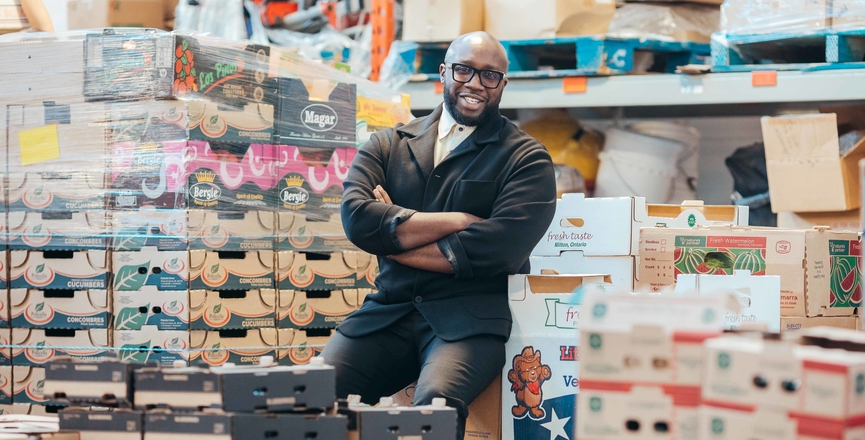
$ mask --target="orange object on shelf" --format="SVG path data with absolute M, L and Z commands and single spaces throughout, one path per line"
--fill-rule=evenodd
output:
M 378 80 L 382 66 L 395 37 L 394 10 L 394 0 L 372 0 L 371 22 L 373 31 L 371 59 L 372 71 L 370 79 L 374 81 Z
M 285 16 L 297 12 L 299 8 L 296 2 L 290 1 L 267 1 L 263 8 L 261 10 L 262 19 L 265 24 L 269 26 L 276 26 L 280 24 Z

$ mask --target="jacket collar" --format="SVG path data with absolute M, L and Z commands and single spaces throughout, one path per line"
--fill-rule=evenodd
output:
M 397 128 L 397 132 L 409 136 L 407 143 L 425 178 L 428 179 L 434 166 L 434 148 L 438 133 L 438 123 L 441 118 L 444 104 L 440 104 L 431 114 L 424 118 L 418 118 L 401 127 Z M 448 156 L 445 160 L 473 150 L 481 146 L 495 142 L 499 140 L 499 134 L 504 124 L 504 118 L 498 115 L 482 125 Z

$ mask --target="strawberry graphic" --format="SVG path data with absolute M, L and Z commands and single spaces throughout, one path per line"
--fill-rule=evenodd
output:
M 189 48 L 187 41 L 184 41 L 175 48 L 175 56 L 174 71 L 175 75 L 174 86 L 174 92 L 181 97 L 188 93 L 198 91 L 199 86 L 196 80 L 197 73 L 194 67 L 194 57 L 193 53 Z

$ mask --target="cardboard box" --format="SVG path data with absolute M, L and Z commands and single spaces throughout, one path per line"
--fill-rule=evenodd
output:
M 643 287 L 657 291 L 674 283 L 679 274 L 709 273 L 724 274 L 736 269 L 751 270 L 753 275 L 776 275 L 781 277 L 781 316 L 837 316 L 852 315 L 861 304 L 861 246 L 858 234 L 850 232 L 837 232 L 820 229 L 802 231 L 753 228 L 718 228 L 678 229 L 642 229 L 640 261 L 638 278 Z
M 162 143 L 167 143 L 182 142 L 187 140 L 188 119 L 186 102 L 181 100 L 150 100 L 146 101 L 112 101 L 107 104 L 108 117 L 107 136 L 109 145 L 120 144 L 134 144 L 119 150 L 132 157 L 124 157 L 124 161 L 119 163 L 126 165 L 131 161 L 132 167 L 144 167 L 151 172 L 154 165 L 160 165 L 157 157 Z M 177 160 L 183 158 L 170 151 L 161 153 L 166 157 L 165 165 L 169 167 Z M 112 157 L 112 163 L 116 163 L 116 157 Z
M 49 399 L 44 391 L 46 380 L 46 375 L 45 368 L 41 367 L 30 367 L 16 366 L 11 368 L 14 381 L 13 401 L 19 404 L 46 404 Z
M 13 390 L 13 367 L 9 366 L 0 367 L 0 402 L 4 405 L 8 405 L 12 404 Z
M 378 290 L 378 286 L 376 285 L 375 281 L 380 272 L 380 269 L 377 256 L 369 255 L 370 261 L 369 265 L 365 269 L 361 267 L 356 286 L 360 289 L 373 289 Z M 362 297 L 358 304 L 362 304 L 363 298 Z M 368 254 L 361 253 L 361 255 L 365 256 Z
M 769 440 L 780 440 L 802 438 L 797 436 L 798 424 L 797 420 L 782 412 L 765 409 L 746 410 L 714 407 L 710 406 L 702 406 L 699 411 L 699 438 L 708 438 L 720 440 L 734 440 L 750 438 L 757 438 Z
M 8 295 L 0 295 L 0 329 L 6 329 L 10 327 L 10 310 L 9 299 Z M 5 269 L 0 266 L 0 273 Z M 5 279 L 3 283 L 5 285 Z
M 402 39 L 408 41 L 431 42 L 449 42 L 466 33 L 484 30 L 484 0 L 424 0 L 407 3 L 404 8 L 403 30 Z
M 58 358 L 69 357 L 76 360 L 87 361 L 104 361 L 113 354 L 107 349 L 110 345 L 109 329 L 62 330 L 38 329 L 15 329 L 12 333 L 12 343 L 17 346 L 25 346 L 29 348 L 18 348 L 12 349 L 12 361 L 15 366 L 41 366 Z M 76 348 L 59 348 L 61 347 L 78 347 Z
M 113 2 L 106 0 L 73 0 L 67 4 L 67 13 L 69 29 L 87 29 L 109 27 L 136 27 L 165 29 L 161 0 L 124 0 Z
M 154 286 L 142 286 L 140 291 L 128 292 L 117 291 L 113 292 L 115 317 L 113 328 L 117 330 L 140 330 L 145 326 L 154 326 L 159 330 L 175 330 L 184 331 L 189 329 L 189 321 L 190 317 L 188 292 L 186 290 L 180 291 L 160 291 Z
M 451 438 L 457 430 L 457 424 L 456 409 L 441 405 L 428 405 L 412 407 L 403 407 L 381 403 L 375 407 L 357 402 L 349 401 L 346 409 L 340 410 L 350 418 L 348 423 L 352 428 L 348 438 L 357 439 L 363 439 L 376 438 L 377 433 L 390 429 L 402 433 L 405 438 L 428 438 L 432 440 L 442 440 Z
M 314 221 L 301 214 L 286 212 L 277 213 L 278 222 L 277 237 L 278 241 L 277 246 L 279 250 L 290 250 L 322 253 L 346 251 L 360 251 L 346 237 L 340 216 L 333 213 L 327 221 Z
M 291 347 L 278 349 L 278 361 L 280 365 L 304 365 L 309 364 L 312 358 L 319 355 L 336 330 L 334 329 L 308 329 L 304 330 L 296 329 L 281 329 L 279 332 L 279 343 L 280 347 Z
M 349 438 L 347 433 L 348 419 L 342 415 L 331 415 L 325 414 L 315 415 L 287 414 L 239 413 L 234 416 L 234 439 L 266 440 L 276 433 L 284 437 L 287 432 L 302 432 L 314 438 L 338 439 Z M 430 430 L 435 429 L 437 433 L 439 426 L 432 428 L 429 424 Z M 400 432 L 407 432 L 401 425 Z M 415 436 L 404 436 L 410 438 Z
M 176 330 L 166 331 L 160 330 L 155 326 L 144 325 L 140 330 L 114 330 L 114 336 L 115 344 L 121 348 L 117 353 L 117 358 L 120 362 L 140 364 L 152 362 L 165 366 L 170 366 L 179 361 L 188 362 L 194 354 L 187 351 L 191 347 L 190 332 Z
M 84 251 L 11 251 L 10 287 L 14 289 L 20 288 L 31 289 L 90 290 L 104 290 L 108 288 L 108 263 L 106 251 L 86 250 Z
M 615 12 L 615 2 L 606 0 L 596 0 L 585 2 L 575 2 L 564 0 L 545 0 L 529 3 L 511 0 L 485 0 L 485 11 L 484 26 L 485 30 L 500 40 L 522 39 L 543 39 L 561 36 L 572 36 L 602 34 L 606 32 Z M 514 26 L 514 17 L 520 17 L 521 26 Z
M 580 438 L 616 439 L 629 437 L 666 439 L 681 438 L 697 438 L 680 431 L 675 415 L 683 410 L 690 411 L 692 424 L 696 429 L 697 419 L 697 408 L 678 408 L 674 405 L 675 397 L 664 393 L 658 388 L 636 386 L 627 390 L 618 392 L 598 390 L 586 390 L 580 393 L 577 414 Z
M 272 289 L 261 289 L 244 291 L 220 291 L 194 290 L 190 291 L 190 325 L 192 330 L 206 330 L 276 328 L 275 316 L 277 300 L 276 291 Z
M 311 231 L 304 233 L 299 231 L 304 225 L 299 224 L 292 214 L 302 215 L 307 222 L 335 222 L 334 216 L 339 216 L 343 190 L 350 166 L 358 150 L 349 148 L 338 148 L 330 150 L 312 150 L 318 153 L 313 155 L 308 149 L 302 153 L 297 147 L 282 145 L 276 146 L 278 166 L 277 175 L 277 188 L 278 196 L 277 205 L 282 215 L 279 220 L 280 230 L 285 231 L 288 227 L 290 232 L 297 231 L 299 245 L 305 245 L 304 235 L 310 235 Z
M 849 211 L 818 213 L 803 213 L 781 212 L 777 213 L 777 224 L 779 228 L 788 229 L 811 229 L 815 227 L 828 227 L 834 230 L 845 231 L 861 231 L 863 228 L 860 209 L 854 209 Z
M 112 287 L 115 292 L 128 291 L 137 291 L 146 286 L 153 286 L 160 290 L 175 290 L 186 291 L 189 286 L 189 254 L 185 251 L 161 251 L 153 247 L 143 248 L 139 251 L 125 252 L 116 251 L 112 253 Z
M 64 410 L 59 415 L 61 430 L 79 431 L 81 438 L 110 438 L 114 440 L 141 440 L 143 433 L 143 412 L 137 411 L 99 411 L 77 410 Z
M 229 290 L 272 289 L 276 288 L 274 266 L 275 256 L 273 251 L 226 252 L 221 251 L 190 251 L 190 289 L 197 290 Z
M 838 30 L 852 30 L 861 29 L 865 24 L 865 6 L 860 2 L 853 0 L 832 0 L 832 28 Z
M 308 292 L 293 290 L 280 290 L 277 311 L 278 328 L 334 328 L 352 313 L 358 309 L 360 304 L 359 300 L 361 296 L 357 289 L 348 289 L 344 290 L 324 291 L 312 291 Z M 370 291 L 364 290 L 363 297 Z
M 307 78 L 279 78 L 279 94 L 280 100 L 278 108 L 277 131 L 277 143 L 302 147 L 333 148 L 341 147 L 346 148 L 356 147 L 356 118 L 357 104 L 356 99 L 357 85 L 336 82 L 331 79 L 306 77 Z
M 744 326 L 752 328 L 756 326 L 765 326 L 767 331 L 777 333 L 781 331 L 780 305 L 781 283 L 780 276 L 753 276 L 747 271 L 735 270 L 732 275 L 681 275 L 677 277 L 676 291 L 684 294 L 691 293 L 696 293 L 700 295 L 710 295 L 726 293 L 733 295 L 738 302 L 740 309 L 738 313 L 727 311 L 724 323 L 725 329 L 734 330 Z
M 124 407 L 128 407 L 132 404 L 133 390 L 133 370 L 141 367 L 118 362 L 82 363 L 58 361 L 50 364 L 46 367 L 43 376 L 46 380 L 44 395 L 51 399 L 59 400 L 67 404 L 100 404 L 108 406 L 118 405 Z
M 111 28 L 98 33 L 91 33 L 86 36 L 85 51 L 86 63 L 85 94 L 89 100 L 117 101 L 127 99 L 138 100 L 147 98 L 166 99 L 171 97 L 172 73 L 174 66 L 173 49 L 174 35 L 153 29 Z
M 50 211 L 59 212 L 104 210 L 107 192 L 104 172 L 102 166 L 81 169 L 95 169 L 98 171 L 32 172 L 13 172 L 8 174 L 8 205 L 10 211 L 18 211 L 33 212 Z M 81 166 L 74 163 L 70 163 L 66 165 L 56 164 L 57 168 L 64 167 L 71 170 Z
M 728 206 L 705 206 L 699 201 L 687 201 L 681 205 L 646 205 L 644 197 L 586 198 L 584 194 L 563 194 L 557 202 L 556 213 L 548 232 L 532 252 L 532 256 L 556 256 L 565 251 L 582 251 L 585 256 L 615 256 L 638 255 L 640 228 L 649 227 L 685 228 L 719 223 L 737 225 L 748 225 L 748 207 Z
M 11 348 L 0 348 L 0 366 L 12 366 L 12 352 Z M 11 329 L 7 328 L 0 328 L 0 345 L 4 345 L 7 346 L 12 344 L 12 336 Z
M 724 1 L 721 8 L 721 20 L 720 29 L 721 33 L 748 35 L 763 34 L 777 32 L 799 33 L 821 31 L 827 29 L 831 24 L 831 1 L 823 0 L 771 0 L 756 2 L 745 0 Z
M 249 143 L 258 142 L 271 143 L 274 138 L 274 108 L 271 104 L 257 103 L 250 103 L 235 107 L 220 107 L 218 103 L 204 100 L 190 100 L 188 104 L 189 114 L 189 140 L 214 141 L 230 143 Z
M 250 103 L 265 104 L 270 110 L 270 126 L 272 131 L 273 115 L 273 106 L 277 105 L 278 91 L 278 80 L 269 76 L 269 57 L 254 50 L 257 46 L 204 36 L 196 36 L 176 35 L 171 60 L 173 65 L 179 61 L 182 69 L 174 72 L 174 95 L 179 98 L 205 99 L 216 105 L 239 109 Z M 251 125 L 245 125 L 245 129 L 249 129 Z M 193 112 L 190 107 L 190 119 Z M 258 137 L 258 141 L 265 140 Z
M 7 236 L 9 248 L 19 250 L 73 250 L 90 249 L 103 250 L 107 248 L 108 225 L 105 211 L 75 212 L 23 212 L 8 212 Z
M 214 144 L 189 141 L 185 168 L 189 172 L 187 180 L 187 206 L 191 209 L 208 209 L 228 211 L 267 210 L 275 205 L 276 195 L 274 189 L 276 184 L 274 146 L 258 144 Z
M 110 213 L 110 220 L 113 239 L 110 244 L 111 248 L 117 251 L 139 251 L 146 247 L 155 247 L 161 251 L 187 250 L 188 246 L 187 227 L 187 212 L 183 210 L 159 210 L 150 208 L 131 211 L 114 211 Z
M 368 288 L 366 285 L 360 286 L 359 280 L 370 265 L 372 259 L 370 255 L 359 252 L 346 252 L 327 254 L 309 254 L 290 251 L 280 251 L 277 258 L 278 262 L 277 277 L 280 289 L 313 290 L 350 289 L 359 287 Z
M 580 305 L 570 303 L 574 291 L 580 288 L 591 289 L 609 287 L 610 277 L 602 275 L 568 276 L 545 275 L 511 275 L 508 282 L 509 302 L 514 321 L 510 337 L 505 347 L 506 361 L 502 374 L 502 440 L 540 438 L 548 426 L 557 426 L 567 438 L 575 438 L 575 422 L 573 418 L 580 381 L 579 349 Z
M 808 212 L 847 211 L 861 206 L 860 185 L 856 165 L 860 159 L 865 158 L 865 140 L 862 140 L 842 157 L 838 141 L 837 120 L 835 114 L 813 114 L 809 115 L 791 115 L 779 117 L 763 117 L 761 121 L 767 162 L 767 171 L 773 212 Z
M 145 416 L 146 431 L 144 435 L 144 440 L 167 440 L 182 439 L 192 437 L 201 437 L 213 440 L 232 440 L 232 423 L 234 416 L 230 414 L 215 414 L 201 413 L 171 414 L 149 413 Z
M 84 103 L 84 42 L 80 40 L 58 40 L 51 38 L 32 39 L 23 45 L 20 41 L 10 41 L 0 44 L 0 50 L 4 55 L 4 66 L 0 66 L 0 72 L 5 80 L 0 86 L 0 95 L 4 96 L 5 103 L 24 104 L 40 104 L 45 100 L 70 103 Z M 0 131 L 0 137 L 5 144 L 6 140 L 4 126 Z M 56 54 L 63 54 L 63 63 L 58 63 L 55 59 Z
M 812 328 L 821 327 L 830 327 L 854 330 L 861 330 L 861 320 L 859 315 L 854 316 L 830 317 L 781 317 L 781 332 L 795 331 Z
M 191 348 L 202 350 L 191 353 L 190 362 L 202 361 L 212 366 L 220 366 L 228 362 L 238 365 L 254 365 L 258 364 L 262 356 L 278 357 L 276 346 L 280 345 L 279 338 L 285 330 L 278 330 L 274 328 L 267 328 L 263 329 L 205 331 L 199 330 L 190 332 Z
M 77 291 L 63 290 L 56 291 L 52 290 L 47 291 L 31 289 L 13 289 L 9 291 L 10 302 L 11 324 L 15 328 L 71 329 L 109 328 L 111 317 L 111 305 L 108 292 L 104 290 L 81 290 Z
M 132 141 L 112 143 L 110 147 L 111 162 L 109 166 L 108 205 L 111 209 L 138 209 L 142 207 L 152 206 L 162 209 L 184 209 L 186 201 L 186 173 L 183 154 L 188 142 L 182 139 L 172 141 L 136 142 Z
M 58 103 L 42 103 L 38 104 L 18 105 L 7 105 L 8 173 L 35 172 L 66 172 L 80 170 L 104 171 L 107 149 L 105 125 L 106 117 L 106 105 L 99 103 L 73 104 Z M 57 139 L 47 148 L 33 148 L 46 135 L 49 140 Z
M 43 416 L 47 415 L 46 407 L 41 405 L 23 404 L 13 404 L 11 405 L 0 405 L 0 415 L 30 415 Z M 78 439 L 76 437 L 70 440 Z
M 333 408 L 335 400 L 335 368 L 325 365 L 315 365 L 288 367 L 283 366 L 256 365 L 252 366 L 225 366 L 206 369 L 198 367 L 178 368 L 138 368 L 135 373 L 136 395 L 136 409 L 159 407 L 175 410 L 221 409 L 228 412 L 284 411 Z M 259 392 L 266 387 L 267 393 Z
M 632 256 L 606 257 L 588 257 L 578 251 L 566 251 L 557 256 L 546 257 L 534 256 L 530 257 L 531 273 L 535 274 L 548 273 L 552 272 L 564 275 L 579 275 L 602 274 L 610 275 L 612 285 L 623 290 L 634 290 L 635 271 L 636 259 Z
M 274 250 L 275 240 L 275 212 L 269 211 L 223 212 L 200 210 L 189 210 L 188 215 L 188 229 L 190 244 L 190 249 L 197 250 L 201 249 L 210 250 L 241 251 L 268 250 Z

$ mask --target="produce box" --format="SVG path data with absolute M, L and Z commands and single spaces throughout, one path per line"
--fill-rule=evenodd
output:
M 222 330 L 210 331 L 200 330 L 190 332 L 191 349 L 204 349 L 206 350 L 191 352 L 190 362 L 202 361 L 211 366 L 220 366 L 228 362 L 238 365 L 254 365 L 258 364 L 262 356 L 272 356 L 275 360 L 277 353 L 276 345 L 280 345 L 279 338 L 285 330 L 278 330 L 274 328 L 266 329 L 234 330 Z
M 557 256 L 532 256 L 530 259 L 531 273 L 537 275 L 551 272 L 563 275 L 579 275 L 606 274 L 610 276 L 612 285 L 623 290 L 630 291 L 634 289 L 636 257 L 630 256 L 602 256 L 596 257 L 586 256 L 580 251 L 566 251 Z
M 407 3 L 404 8 L 403 40 L 423 42 L 449 42 L 466 33 L 483 30 L 484 0 L 448 0 L 443 2 L 434 0 L 422 0 Z
M 185 168 L 188 172 L 187 205 L 188 209 L 206 209 L 224 211 L 266 210 L 275 205 L 275 151 L 273 145 L 232 143 L 228 144 L 214 144 L 197 141 L 190 141 L 187 148 Z
M 156 286 L 143 286 L 137 291 L 117 291 L 113 292 L 115 318 L 113 328 L 117 330 L 141 330 L 145 326 L 154 326 L 159 330 L 188 330 L 190 316 L 188 291 L 159 291 Z
M 173 290 L 186 291 L 189 286 L 189 254 L 185 251 L 161 251 L 154 247 L 150 247 L 135 251 L 126 252 L 118 251 L 112 252 L 112 285 L 114 292 L 131 291 L 138 291 L 147 286 L 152 286 L 159 290 Z
M 700 295 L 708 295 L 728 293 L 733 295 L 739 303 L 740 310 L 736 313 L 728 310 L 724 320 L 724 327 L 728 330 L 735 330 L 744 326 L 753 328 L 759 326 L 765 326 L 767 331 L 776 333 L 781 331 L 780 301 L 781 291 L 781 281 L 779 276 L 755 276 L 746 270 L 734 270 L 732 275 L 712 275 L 702 274 L 696 275 L 684 274 L 677 276 L 676 291 L 684 293 L 696 293 Z
M 300 329 L 313 328 L 334 328 L 360 307 L 361 301 L 371 290 L 364 290 L 361 294 L 358 289 L 346 289 L 344 290 L 320 291 L 279 290 L 279 302 L 277 310 L 277 320 L 279 328 L 296 328 Z
M 676 229 L 649 228 L 641 230 L 641 262 L 638 269 L 641 286 L 657 291 L 674 284 L 679 274 L 728 274 L 735 270 L 749 270 L 754 275 L 776 275 L 781 277 L 781 316 L 838 316 L 853 315 L 862 302 L 861 285 L 861 246 L 859 234 L 851 232 L 836 232 L 823 229 L 807 230 L 782 230 L 766 228 L 718 228 Z
M 109 294 L 106 290 L 57 290 L 11 289 L 9 293 L 10 303 L 11 323 L 14 328 L 70 329 L 109 328 L 111 320 L 111 306 Z
M 276 310 L 277 300 L 276 291 L 272 289 L 255 290 L 219 291 L 193 290 L 189 292 L 190 318 L 190 325 L 192 330 L 251 329 L 276 327 Z
M 370 267 L 372 257 L 368 254 L 357 252 L 343 252 L 327 254 L 316 254 L 287 251 L 278 252 L 278 265 L 277 276 L 280 289 L 311 290 L 320 290 L 366 288 L 371 288 L 360 281 L 365 278 L 362 274 Z
M 773 212 L 810 212 L 847 211 L 861 206 L 860 186 L 857 164 L 859 160 L 865 158 L 865 140 L 860 139 L 850 150 L 842 153 L 840 148 L 837 118 L 833 112 L 828 114 L 792 115 L 777 117 L 765 117 L 761 119 L 767 164 L 767 173 Z
M 357 88 L 356 84 L 340 83 L 328 78 L 306 78 L 279 78 L 279 100 L 277 126 L 277 143 L 302 147 L 331 148 L 352 148 L 356 146 L 356 117 L 357 105 L 356 96 Z
M 109 329 L 52 330 L 48 329 L 25 329 L 15 328 L 12 333 L 12 345 L 29 347 L 12 349 L 12 358 L 14 366 L 40 366 L 59 358 L 68 357 L 76 360 L 89 361 L 104 361 L 113 354 L 107 349 L 110 345 Z M 59 347 L 74 347 L 72 348 L 57 348 Z
M 278 361 L 280 365 L 305 365 L 310 363 L 314 356 L 318 356 L 335 332 L 335 329 L 281 329 L 279 332 L 279 345 L 282 347 L 290 347 L 278 349 Z
M 84 93 L 88 100 L 116 101 L 126 99 L 165 99 L 171 96 L 172 77 L 171 70 L 173 66 L 172 49 L 174 42 L 174 35 L 153 29 L 111 28 L 98 33 L 91 33 L 86 36 L 85 45 L 86 68 Z
M 640 228 L 664 227 L 669 228 L 686 228 L 719 223 L 738 225 L 748 225 L 748 207 L 728 206 L 705 206 L 699 201 L 686 202 L 681 205 L 647 205 L 643 197 L 596 198 L 586 198 L 584 194 L 564 194 L 557 202 L 556 214 L 547 233 L 533 251 L 532 256 L 556 256 L 565 251 L 580 251 L 586 256 L 617 256 L 638 255 Z
M 61 212 L 28 212 L 19 211 L 8 213 L 7 237 L 9 249 L 24 250 L 76 250 L 89 249 L 102 250 L 106 249 L 108 241 L 107 211 Z
M 190 249 L 197 250 L 203 249 L 208 250 L 243 251 L 266 250 L 274 250 L 275 242 L 275 213 L 271 211 L 223 212 L 203 210 L 189 210 L 188 215 L 188 230 L 190 242 Z
M 109 276 L 107 255 L 106 251 L 87 250 L 83 251 L 10 251 L 11 261 L 10 275 L 11 279 L 9 286 L 15 289 L 20 288 L 31 289 L 90 290 L 107 290 Z
M 188 246 L 187 227 L 187 210 L 179 210 L 146 208 L 132 211 L 114 211 L 110 213 L 110 220 L 112 237 L 111 248 L 117 251 L 138 251 L 147 247 L 154 247 L 161 251 L 187 250 Z
M 275 289 L 274 251 L 254 251 L 244 252 L 222 251 L 190 251 L 190 289 L 197 290 L 248 290 L 252 288 Z
M 303 151 L 294 146 L 276 145 L 278 167 L 277 172 L 277 188 L 278 196 L 277 205 L 280 211 L 301 215 L 308 221 L 317 222 L 330 221 L 332 216 L 339 215 L 344 183 L 357 150 L 350 148 L 340 148 L 324 150 L 315 150 L 307 149 Z M 292 226 L 292 231 L 299 229 L 301 225 L 280 221 L 280 227 Z M 308 234 L 297 233 L 302 236 Z
M 547 39 L 562 36 L 571 36 L 605 34 L 615 13 L 615 2 L 607 0 L 594 0 L 583 2 L 573 2 L 557 0 L 542 0 L 530 3 L 512 0 L 485 0 L 484 29 L 495 37 L 501 40 L 522 39 Z M 514 17 L 520 17 L 520 25 L 514 25 Z
M 117 358 L 120 362 L 142 364 L 153 362 L 163 366 L 171 366 L 178 362 L 188 362 L 193 355 L 188 352 L 190 345 L 190 335 L 188 331 L 166 330 L 161 330 L 156 326 L 146 325 L 137 330 L 114 330 L 114 343 L 121 348 L 117 353 Z

